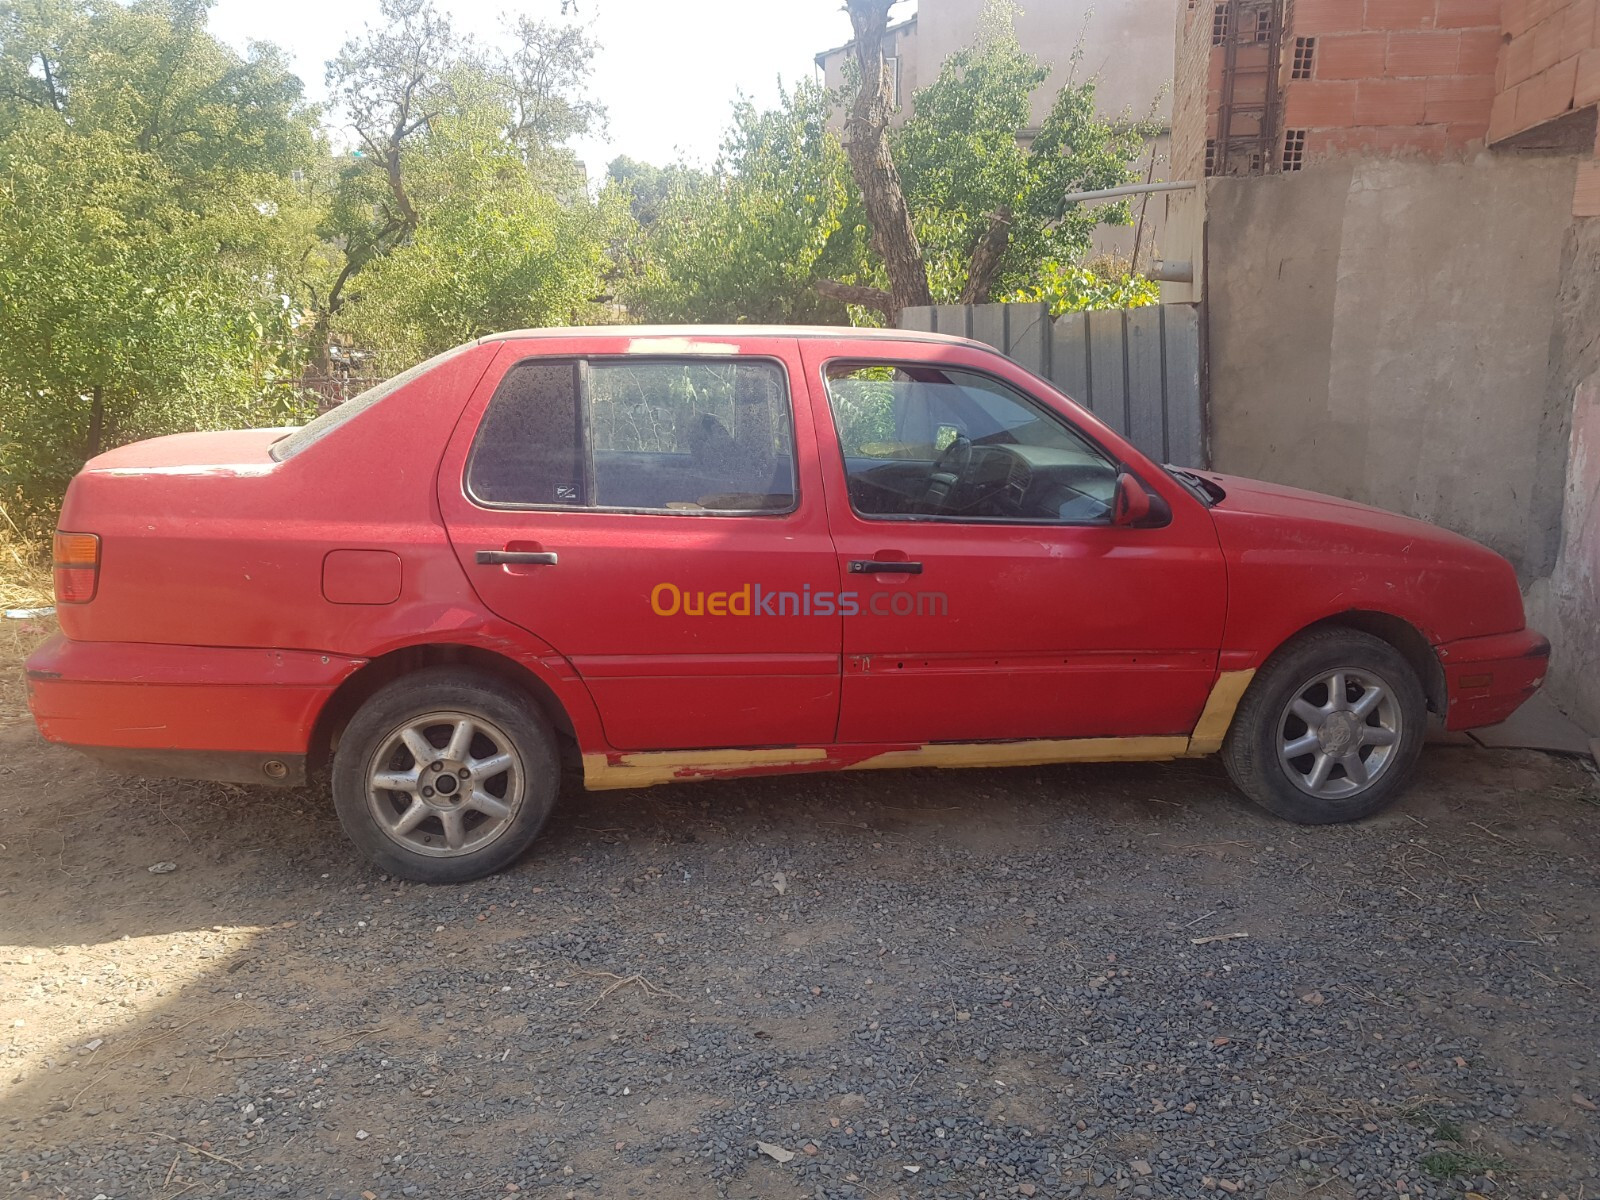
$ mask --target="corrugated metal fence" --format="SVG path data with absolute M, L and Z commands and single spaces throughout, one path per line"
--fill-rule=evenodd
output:
M 1198 305 L 1164 304 L 1134 309 L 1070 313 L 1052 321 L 1046 304 L 949 305 L 904 309 L 901 328 L 955 334 L 983 341 L 1052 382 L 1159 462 L 1192 467 L 1207 467 L 1200 371 L 1200 323 Z

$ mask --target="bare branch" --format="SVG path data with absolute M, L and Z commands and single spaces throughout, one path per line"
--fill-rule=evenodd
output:
M 988 215 L 989 225 L 975 247 L 969 269 L 968 279 L 960 300 L 965 306 L 987 303 L 993 287 L 993 281 L 1008 244 L 1013 212 L 1009 207 L 1004 207 Z
M 847 303 L 880 311 L 891 317 L 898 314 L 890 293 L 882 289 L 869 286 L 848 284 L 830 279 L 820 279 L 813 282 L 813 289 L 821 295 Z

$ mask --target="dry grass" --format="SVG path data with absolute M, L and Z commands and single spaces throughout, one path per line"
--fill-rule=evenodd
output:
M 49 606 L 53 603 L 48 541 L 29 540 L 0 505 L 0 609 Z
M 25 538 L 20 530 L 11 523 L 4 509 L 0 506 L 0 609 L 48 607 L 54 603 L 50 564 L 50 549 L 48 541 L 36 541 Z
M 46 547 L 23 540 L 12 526 L 6 523 L 0 509 L 0 613 L 5 610 L 47 607 L 53 605 L 53 590 Z M 20 720 L 26 717 L 26 701 L 22 665 L 28 654 L 56 630 L 54 617 L 13 619 L 0 616 L 0 720 Z

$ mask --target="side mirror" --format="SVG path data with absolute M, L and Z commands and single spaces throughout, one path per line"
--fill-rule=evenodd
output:
M 1117 475 L 1113 505 L 1111 525 L 1122 527 L 1136 526 L 1150 518 L 1152 508 L 1150 497 L 1136 477 L 1125 470 Z

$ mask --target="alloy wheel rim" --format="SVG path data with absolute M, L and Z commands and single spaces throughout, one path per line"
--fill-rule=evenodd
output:
M 369 811 L 384 834 L 409 852 L 440 858 L 458 857 L 480 851 L 510 828 L 525 800 L 526 770 L 514 742 L 497 724 L 478 714 L 455 710 L 441 710 L 410 718 L 393 729 L 381 742 L 367 765 L 367 800 Z
M 1371 670 L 1345 667 L 1318 673 L 1298 688 L 1281 712 L 1276 731 L 1279 763 L 1298 790 L 1320 799 L 1348 800 L 1369 790 L 1389 771 L 1396 759 L 1403 732 L 1401 710 L 1393 685 Z

